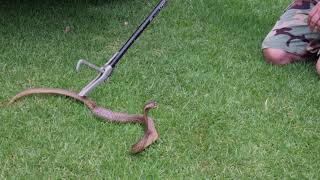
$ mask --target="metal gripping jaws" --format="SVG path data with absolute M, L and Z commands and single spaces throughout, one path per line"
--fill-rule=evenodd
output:
M 115 57 L 116 57 L 117 53 L 115 53 L 112 57 L 105 65 L 101 67 L 97 67 L 97 66 L 83 59 L 80 59 L 77 64 L 76 67 L 76 71 L 79 72 L 81 64 L 86 65 L 91 68 L 99 72 L 99 74 L 90 82 L 82 89 L 78 95 L 83 97 L 84 96 L 96 87 L 103 82 L 108 79 L 111 74 L 113 70 L 112 66 L 110 64 Z

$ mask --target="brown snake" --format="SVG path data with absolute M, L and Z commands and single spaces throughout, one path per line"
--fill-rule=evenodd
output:
M 136 144 L 132 145 L 131 150 L 132 153 L 138 153 L 142 151 L 151 144 L 157 140 L 158 136 L 157 132 L 154 126 L 153 120 L 147 116 L 149 110 L 157 107 L 156 102 L 152 101 L 145 105 L 143 111 L 143 115 L 132 115 L 124 113 L 118 112 L 114 112 L 108 109 L 101 107 L 97 106 L 95 102 L 86 97 L 80 97 L 77 93 L 70 91 L 62 89 L 54 88 L 30 88 L 32 89 L 27 89 L 17 94 L 11 98 L 8 104 L 10 105 L 20 98 L 26 96 L 34 94 L 56 94 L 71 97 L 79 101 L 83 102 L 94 115 L 105 120 L 109 122 L 130 123 L 140 123 L 144 124 L 144 135 Z

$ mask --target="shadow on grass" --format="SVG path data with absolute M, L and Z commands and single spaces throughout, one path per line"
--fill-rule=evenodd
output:
M 37 31 L 42 31 L 37 25 L 46 26 L 41 28 L 47 29 L 53 24 L 69 24 L 76 21 L 80 25 L 87 26 L 92 26 L 94 21 L 104 21 L 107 26 L 109 22 L 125 19 L 132 17 L 140 11 L 138 10 L 145 6 L 146 2 L 133 1 L 123 0 L 119 1 L 115 0 L 86 0 L 68 1 L 64 0 L 50 1 L 45 1 L 33 0 L 29 1 L 25 0 L 17 1 L 3 0 L 0 4 L 0 25 L 4 27 L 3 30 L 5 31 L 9 24 L 16 27 L 20 26 L 25 31 L 32 30 L 38 27 Z
M 153 6 L 155 1 L 151 2 L 150 1 L 106 0 L 86 0 L 68 1 L 64 0 L 50 1 L 40 1 L 36 0 L 26 1 L 27 0 L 16 1 L 5 0 L 0 3 L 0 26 L 4 27 L 0 29 L 0 36 L 7 39 L 14 37 L 16 39 L 20 41 L 30 41 L 37 40 L 42 41 L 46 39 L 59 41 L 59 37 L 63 36 L 63 32 L 68 27 L 70 27 L 71 31 L 77 33 L 82 33 L 81 38 L 86 39 L 89 34 L 94 34 L 103 37 L 113 37 L 118 36 L 120 30 L 126 33 L 133 31 L 130 29 L 136 28 L 139 23 L 150 10 L 149 6 Z M 129 26 L 125 25 L 128 21 L 131 22 Z
M 2 7 L 16 7 L 20 6 L 31 7 L 36 7 L 43 6 L 41 7 L 50 6 L 66 6 L 64 5 L 71 6 L 79 6 L 77 5 L 83 6 L 90 5 L 99 6 L 107 4 L 114 3 L 121 4 L 131 2 L 127 0 L 82 0 L 75 0 L 71 1 L 61 0 L 48 1 L 30 0 L 3 0 L 1 1 Z

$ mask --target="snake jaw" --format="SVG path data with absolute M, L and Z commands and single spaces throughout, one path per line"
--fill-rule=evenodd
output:
M 154 108 L 158 108 L 159 107 L 157 102 L 154 102 L 155 104 Z
M 153 109 L 157 109 L 159 107 L 157 103 L 156 102 L 152 108 Z
M 158 108 L 158 105 L 156 101 L 151 101 L 147 103 L 146 103 L 144 107 L 144 110 L 145 112 L 149 110 L 154 108 Z

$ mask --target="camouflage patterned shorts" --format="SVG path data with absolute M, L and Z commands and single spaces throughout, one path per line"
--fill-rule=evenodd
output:
M 320 33 L 310 32 L 307 23 L 308 15 L 311 10 L 320 0 L 294 0 L 294 2 L 290 4 L 273 28 L 271 32 L 267 35 L 262 44 L 262 48 L 270 48 L 281 49 L 287 52 L 296 54 L 301 56 L 305 56 L 311 53 L 318 53 L 320 49 Z

